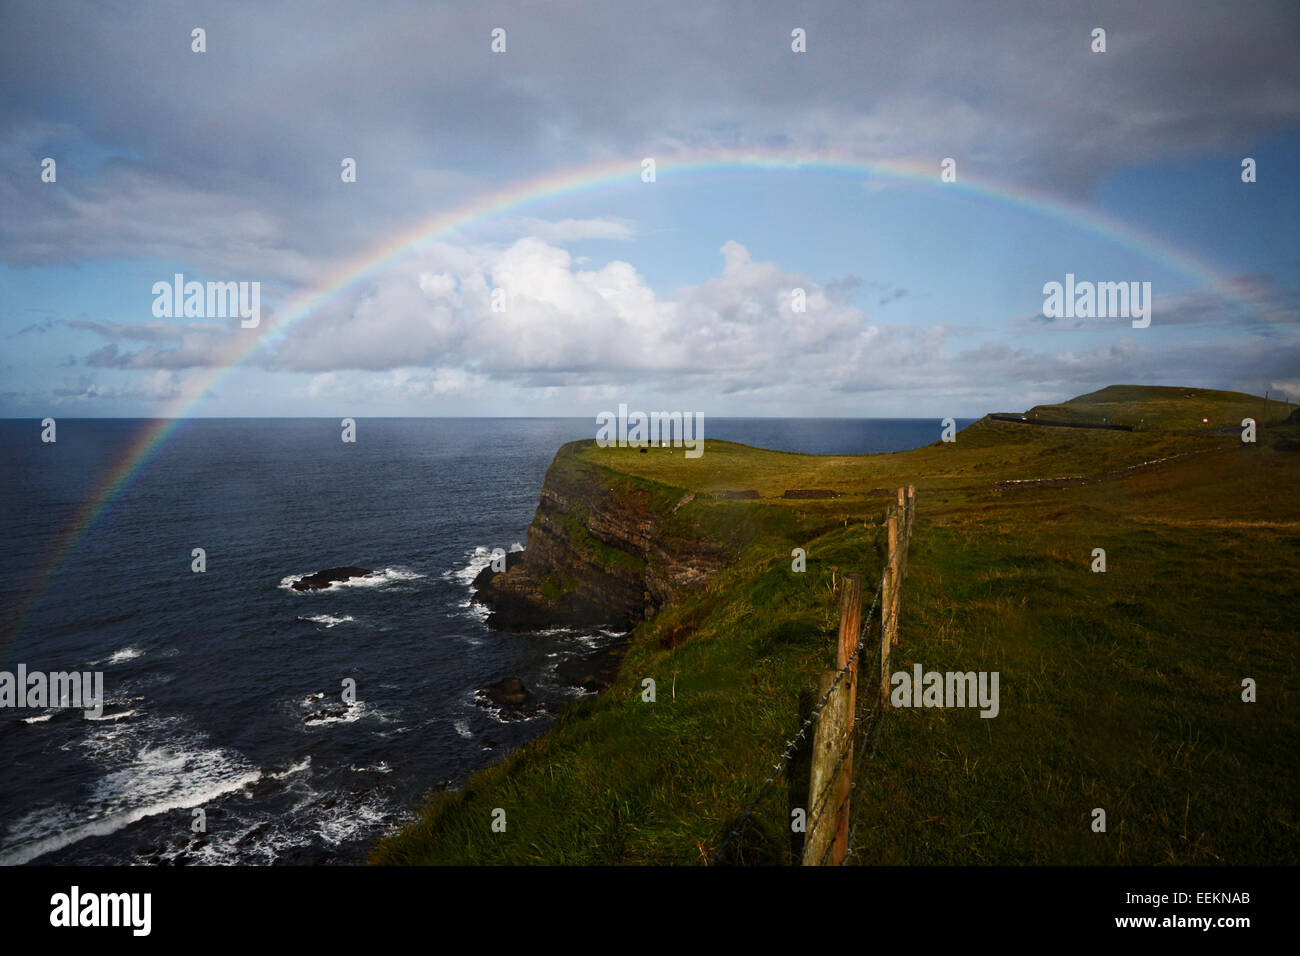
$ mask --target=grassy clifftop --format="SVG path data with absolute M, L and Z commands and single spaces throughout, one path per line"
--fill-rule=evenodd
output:
M 684 504 L 674 517 L 674 534 L 732 535 L 741 553 L 709 583 L 637 627 L 615 687 L 566 711 L 547 735 L 470 780 L 461 791 L 433 796 L 419 823 L 383 842 L 374 857 L 380 863 L 702 863 L 737 820 L 812 704 L 818 673 L 832 664 L 838 582 L 849 570 L 861 573 L 873 594 L 883 560 L 877 489 L 916 484 L 918 508 L 894 669 L 999 670 L 1002 692 L 1000 716 L 986 721 L 970 710 L 898 710 L 887 715 L 866 790 L 857 861 L 909 863 L 1298 863 L 1300 850 L 1294 770 L 1300 757 L 1294 578 L 1300 559 L 1300 453 L 1273 448 L 1276 438 L 1300 439 L 1297 425 L 1261 429 L 1256 445 L 1244 445 L 1237 434 L 1185 433 L 1182 418 L 1147 414 L 1193 389 L 1137 389 L 1123 386 L 1052 407 L 1148 419 L 1148 432 L 1094 431 L 981 420 L 949 442 L 889 455 L 824 457 L 787 454 L 710 441 L 702 458 L 686 459 L 680 450 L 578 447 L 583 460 Z M 807 765 L 798 760 L 767 795 L 730 861 L 780 864 L 797 858 L 799 837 L 789 832 L 790 809 L 807 805 Z M 1247 416 L 1266 422 L 1262 399 L 1228 393 L 1199 393 L 1204 427 L 1237 425 Z M 833 489 L 841 498 L 810 500 L 781 498 L 786 489 Z M 1095 807 L 1107 809 L 1108 832 L 1089 829 Z M 1241 681 L 1257 681 L 1258 702 L 1241 702 Z M 1091 571 L 1094 548 L 1107 551 L 1106 573 Z M 790 568 L 795 547 L 807 550 L 807 571 Z M 656 680 L 657 700 L 642 702 L 643 679 Z M 495 808 L 506 810 L 506 832 L 490 829 Z M 757 491 L 757 500 L 720 496 L 733 491 Z
M 1027 418 L 1075 422 L 1121 424 L 1141 428 L 1201 430 L 1208 429 L 1240 428 L 1243 418 L 1254 418 L 1260 425 L 1279 423 L 1290 415 L 1297 405 L 1235 392 L 1192 388 L 1116 385 L 1057 404 L 1036 406 L 1025 413 Z

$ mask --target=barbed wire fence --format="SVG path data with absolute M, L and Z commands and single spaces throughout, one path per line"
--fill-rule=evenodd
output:
M 794 735 L 787 741 L 767 778 L 708 861 L 709 865 L 721 864 L 793 759 L 811 728 L 815 731 L 813 762 L 808 799 L 814 804 L 805 817 L 802 865 L 842 865 L 856 850 L 856 835 L 866 801 L 860 798 L 869 779 L 888 708 L 888 666 L 891 647 L 897 644 L 898 611 L 915 506 L 915 488 L 898 488 L 898 504 L 886 514 L 890 553 L 867 615 L 863 615 L 853 646 L 846 646 L 845 622 L 861 613 L 861 576 L 847 575 L 842 590 L 839 659 L 844 663 L 822 677 L 825 688 Z M 868 665 L 866 688 L 857 687 L 859 668 L 878 609 L 881 634 Z

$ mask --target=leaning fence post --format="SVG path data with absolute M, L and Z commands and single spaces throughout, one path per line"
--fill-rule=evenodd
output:
M 891 646 L 890 632 L 892 612 L 892 598 L 894 587 L 891 577 L 889 563 L 887 562 L 882 574 L 880 605 L 881 616 L 880 639 L 881 643 L 880 666 L 880 683 L 879 690 L 881 707 L 886 710 L 889 706 L 889 670 Z
M 837 648 L 837 669 L 823 674 L 819 698 L 831 693 L 819 716 L 814 736 L 809 792 L 808 825 L 802 861 L 803 865 L 840 864 L 847 849 L 848 802 L 852 754 L 845 749 L 851 745 L 853 717 L 856 706 L 857 655 L 861 621 L 862 578 L 857 573 L 844 576 L 842 585 Z M 843 676 L 834 691 L 829 691 L 842 670 Z
M 831 692 L 838 672 L 826 670 L 822 677 L 819 696 L 830 694 L 818 718 L 814 736 L 808 803 L 808 828 L 803 849 L 802 864 L 806 866 L 821 865 L 836 835 L 835 808 L 833 804 L 834 794 L 830 792 L 846 734 L 845 727 L 849 716 L 847 708 L 847 687 L 844 681 Z
M 901 606 L 901 597 L 906 569 L 908 550 L 910 542 L 907 536 L 907 519 L 906 506 L 900 510 L 899 546 L 895 559 L 895 576 L 896 586 L 894 594 L 894 629 L 892 635 L 893 646 L 898 646 L 898 629 Z M 901 498 L 906 501 L 905 488 L 901 487 L 897 490 Z
M 889 558 L 887 574 L 891 581 L 889 608 L 889 637 L 891 646 L 898 646 L 898 619 L 902 580 L 902 549 L 899 534 L 899 517 L 891 516 L 888 521 Z
M 842 684 L 846 686 L 845 694 L 846 718 L 844 728 L 843 756 L 835 791 L 836 822 L 834 847 L 831 853 L 831 865 L 840 865 L 847 855 L 848 843 L 850 787 L 852 775 L 854 717 L 857 707 L 856 700 L 858 669 L 858 645 L 861 628 L 862 578 L 858 573 L 845 576 L 841 599 L 837 661 L 837 669 L 846 671 Z
M 887 518 L 888 538 L 888 548 L 887 567 L 893 568 L 896 556 L 899 552 L 899 521 L 896 516 L 892 515 Z M 902 521 L 903 526 L 905 529 L 905 521 Z
M 912 532 L 915 508 L 915 485 L 909 485 L 907 491 L 908 500 L 906 530 L 906 536 L 909 546 Z
M 912 524 L 912 510 L 914 503 L 914 486 L 910 486 L 905 490 L 901 486 L 898 490 L 899 502 L 906 502 L 900 510 L 901 516 L 901 526 L 899 536 L 900 545 L 899 570 L 900 593 L 902 578 L 906 576 L 907 564 L 909 555 Z

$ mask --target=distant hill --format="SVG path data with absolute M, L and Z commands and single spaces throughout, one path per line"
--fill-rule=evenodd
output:
M 1240 427 L 1243 418 L 1254 418 L 1259 425 L 1281 423 L 1296 410 L 1296 404 L 1237 392 L 1182 387 L 1115 385 L 1061 403 L 1035 406 L 1025 413 L 1025 418 L 1051 421 L 1127 425 L 1139 429 L 1181 430 L 1214 430 Z

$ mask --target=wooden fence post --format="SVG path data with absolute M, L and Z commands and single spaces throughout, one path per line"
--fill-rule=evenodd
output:
M 900 539 L 899 530 L 900 517 L 891 515 L 888 526 L 889 558 L 887 573 L 891 581 L 889 609 L 889 637 L 891 646 L 898 646 L 897 626 L 901 595 L 903 543 Z
M 908 496 L 907 521 L 906 524 L 906 536 L 909 546 L 911 537 L 914 517 L 915 503 L 915 485 L 909 485 L 907 490 Z
M 888 547 L 887 566 L 892 567 L 895 554 L 898 552 L 899 545 L 898 524 L 898 516 L 894 514 L 890 514 L 887 518 Z
M 887 520 L 890 549 L 882 574 L 880 605 L 881 633 L 880 686 L 879 690 L 881 707 L 887 709 L 889 705 L 889 660 L 892 643 L 891 638 L 894 609 L 894 596 L 897 584 L 893 576 L 893 559 L 895 552 L 897 536 L 897 518 L 891 515 Z
M 819 698 L 826 695 L 841 670 L 846 672 L 819 715 L 814 737 L 807 813 L 808 819 L 802 861 L 803 865 L 839 864 L 847 853 L 849 787 L 852 773 L 852 754 L 845 749 L 851 747 L 854 713 L 856 708 L 857 648 L 861 623 L 862 578 L 857 573 L 844 576 L 842 583 L 836 670 L 826 672 L 822 678 Z
M 907 573 L 907 503 L 902 503 L 898 508 L 898 537 L 891 554 L 897 550 L 898 558 L 898 571 L 894 578 L 894 583 L 899 586 L 893 590 L 897 594 L 902 593 L 902 580 Z M 906 502 L 904 489 L 900 488 L 898 492 L 898 501 Z
M 842 683 L 831 694 L 819 715 L 814 736 L 807 814 L 807 829 L 803 848 L 802 865 L 813 866 L 821 864 L 836 833 L 832 794 L 826 792 L 841 752 L 846 716 L 845 704 L 847 687 Z M 827 670 L 822 676 L 818 698 L 827 694 L 835 680 L 836 672 Z
M 898 491 L 899 501 L 906 501 L 901 510 L 900 548 L 900 581 L 906 574 L 910 546 L 914 500 L 914 486 L 909 486 L 906 490 L 900 487 Z
M 827 697 L 815 729 L 808 801 L 807 830 L 801 864 L 818 866 L 825 860 L 839 866 L 847 856 L 853 755 L 851 751 L 857 688 L 857 654 L 861 623 L 862 576 L 846 575 L 842 586 L 837 647 L 837 669 L 822 674 L 819 699 Z M 897 489 L 897 508 L 888 508 L 887 523 L 888 556 L 882 575 L 880 594 L 881 623 L 880 702 L 882 712 L 890 707 L 890 660 L 892 647 L 897 646 L 902 581 L 914 518 L 915 485 Z M 838 687 L 834 682 L 843 671 Z
M 862 579 L 861 574 L 850 574 L 845 576 L 841 599 L 837 661 L 837 670 L 847 669 L 841 685 L 847 685 L 847 717 L 844 732 L 844 746 L 847 750 L 838 776 L 835 797 L 836 816 L 835 843 L 831 855 L 831 865 L 841 865 L 847 855 L 848 845 L 850 785 L 852 777 L 854 715 L 857 709 L 858 645 L 861 627 Z M 831 811 L 829 806 L 823 813 Z

